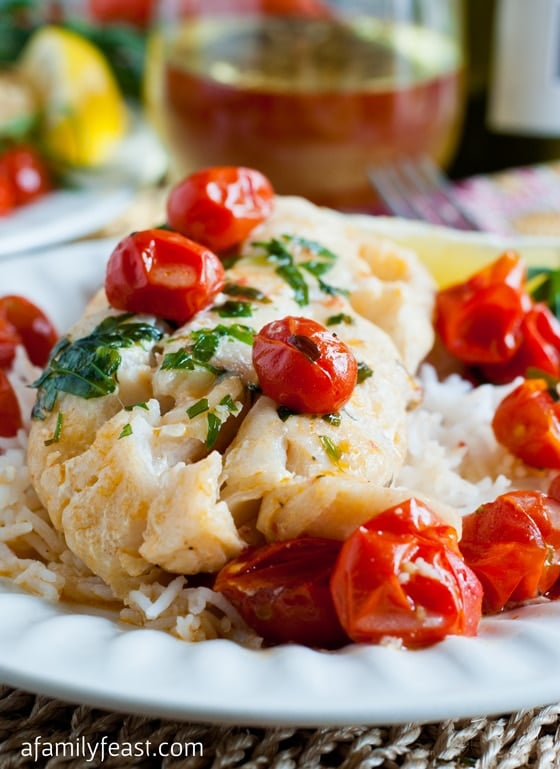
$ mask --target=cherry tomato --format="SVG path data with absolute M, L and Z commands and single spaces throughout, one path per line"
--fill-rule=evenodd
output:
M 269 544 L 248 551 L 224 566 L 217 576 L 214 589 L 224 594 L 237 609 L 249 626 L 271 644 L 294 642 L 310 646 L 326 648 L 337 648 L 349 641 L 341 627 L 335 612 L 329 588 L 331 571 L 341 546 L 340 542 L 322 538 L 303 537 L 303 538 Z
M 508 383 L 518 376 L 525 376 L 530 368 L 546 372 L 558 377 L 560 376 L 560 323 L 546 305 L 540 303 L 534 305 L 524 316 L 520 328 L 521 342 L 519 348 L 510 360 L 504 363 L 492 364 L 480 367 L 483 374 L 491 381 L 495 383 Z
M 22 343 L 21 338 L 16 329 L 0 311 L 0 369 L 10 367 L 14 358 L 17 346 Z
M 0 217 L 9 213 L 16 207 L 16 192 L 14 186 L 5 169 L 2 169 L 0 164 Z
M 522 342 L 521 325 L 525 312 L 530 308 L 530 299 L 524 290 L 525 271 L 518 254 L 506 251 L 499 259 L 464 282 L 439 291 L 436 297 L 435 327 L 448 351 L 463 362 L 474 364 L 489 363 L 501 363 L 510 359 L 516 352 Z
M 22 426 L 22 421 L 20 407 L 18 401 L 11 384 L 5 372 L 0 368 L 0 437 L 14 437 Z
M 105 287 L 109 302 L 115 308 L 137 313 L 149 313 L 183 324 L 208 305 L 224 285 L 224 271 L 221 261 L 213 252 L 177 233 L 158 229 L 151 229 L 133 233 L 125 238 L 116 246 L 109 259 L 106 272 Z
M 335 412 L 345 404 L 351 396 L 357 381 L 357 362 L 351 350 L 333 333 L 317 322 L 307 318 L 290 316 L 268 323 L 256 335 L 253 346 L 253 364 L 261 387 L 265 395 L 282 405 L 297 412 L 322 414 Z
M 547 593 L 560 577 L 560 502 L 543 493 L 534 491 L 514 491 L 500 496 L 495 500 L 483 505 L 476 511 L 463 519 L 463 530 L 460 546 L 465 561 L 476 574 L 484 588 L 484 609 L 488 612 L 499 612 L 509 604 L 530 600 Z
M 560 469 L 560 405 L 550 392 L 548 383 L 543 379 L 530 379 L 523 382 L 501 401 L 496 410 L 492 423 L 493 431 L 497 441 L 530 466 L 545 468 Z
M 270 183 L 260 172 L 249 168 L 225 166 L 203 169 L 187 177 L 171 189 L 167 203 L 167 212 L 169 227 L 218 252 L 224 252 L 241 243 L 253 229 L 271 214 L 273 207 L 274 192 Z
M 49 354 L 58 337 L 56 330 L 49 319 L 34 303 L 18 295 L 7 295 L 0 298 L 0 366 L 2 359 L 2 333 L 3 325 L 10 334 L 10 326 L 17 336 L 18 340 L 25 348 L 29 358 L 34 365 L 43 367 L 47 362 Z
M 4 152 L 0 159 L 0 166 L 13 184 L 16 206 L 23 205 L 41 197 L 52 189 L 53 185 L 50 172 L 45 162 L 37 150 L 27 145 L 15 145 Z
M 103 24 L 118 24 L 123 23 L 144 29 L 148 27 L 155 7 L 155 0 L 88 0 L 89 12 L 91 18 Z
M 560 502 L 560 474 L 556 474 L 550 482 L 547 494 L 554 499 Z
M 481 613 L 482 587 L 474 574 L 463 561 L 458 549 L 456 531 L 443 522 L 421 502 L 413 498 L 383 512 L 358 528 L 344 543 L 331 577 L 331 589 L 336 610 L 342 625 L 351 639 L 356 642 L 378 642 L 387 637 L 399 638 L 409 648 L 435 643 L 450 634 L 476 635 Z

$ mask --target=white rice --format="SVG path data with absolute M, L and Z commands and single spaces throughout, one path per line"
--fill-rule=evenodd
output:
M 0 439 L 0 576 L 28 591 L 54 601 L 68 601 L 114 607 L 124 622 L 163 630 L 189 642 L 227 636 L 246 645 L 258 646 L 260 642 L 246 627 L 236 611 L 223 596 L 205 587 L 192 587 L 184 576 L 162 575 L 157 569 L 130 593 L 124 605 L 116 602 L 109 588 L 68 549 L 61 534 L 54 529 L 30 484 L 26 463 L 26 424 L 15 439 Z M 491 427 L 491 420 L 497 404 L 515 384 L 502 387 L 487 385 L 475 388 L 455 374 L 440 383 L 433 368 L 425 364 L 420 373 L 424 396 L 422 405 L 409 414 L 409 451 L 406 463 L 396 480 L 396 484 L 423 492 L 448 504 L 465 514 L 509 489 L 518 487 L 547 490 L 550 474 L 527 468 L 496 443 Z M 22 405 L 22 413 L 29 414 L 35 393 L 27 386 L 38 374 L 20 351 L 10 376 Z

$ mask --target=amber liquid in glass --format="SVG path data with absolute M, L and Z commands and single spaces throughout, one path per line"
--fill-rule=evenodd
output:
M 366 170 L 398 156 L 427 153 L 443 164 L 449 159 L 458 132 L 462 103 L 460 50 L 456 41 L 419 26 L 395 24 L 374 19 L 356 18 L 351 23 L 322 19 L 223 17 L 188 19 L 166 38 L 160 98 L 161 118 L 174 161 L 173 175 L 178 176 L 207 165 L 235 164 L 258 168 L 270 178 L 278 194 L 300 194 L 319 204 L 345 209 L 365 209 L 375 203 Z

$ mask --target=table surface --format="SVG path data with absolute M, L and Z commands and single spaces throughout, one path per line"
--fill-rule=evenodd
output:
M 407 724 L 399 726 L 359 726 L 319 729 L 234 727 L 199 723 L 184 723 L 96 709 L 76 703 L 69 703 L 0 685 L 0 769 L 43 767 L 47 769 L 58 767 L 108 767 L 186 769 L 249 767 L 256 769 L 322 769 L 327 766 L 348 769 L 378 767 L 414 769 L 461 769 L 470 766 L 486 769 L 514 769 L 521 767 L 540 769 L 560 768 L 560 704 L 496 717 L 449 721 L 433 724 Z M 118 236 L 163 219 L 166 189 L 143 190 L 133 206 L 96 236 Z M 193 755 L 162 758 L 163 753 L 170 752 L 166 746 L 190 745 Z M 131 745 L 148 745 L 151 755 L 131 755 Z M 73 747 L 72 760 L 61 750 L 64 743 Z M 102 745 L 111 746 L 111 755 L 101 755 Z

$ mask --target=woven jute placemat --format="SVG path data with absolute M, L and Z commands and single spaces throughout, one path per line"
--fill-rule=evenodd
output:
M 560 704 L 493 718 L 480 718 L 423 725 L 411 723 L 399 726 L 358 726 L 319 729 L 273 728 L 264 729 L 178 722 L 111 712 L 68 703 L 0 685 L 0 769 L 60 769 L 125 769 L 303 769 L 369 769 L 374 767 L 412 769 L 515 769 L 522 767 L 549 769 L 560 767 Z M 132 746 L 142 755 L 132 755 Z

